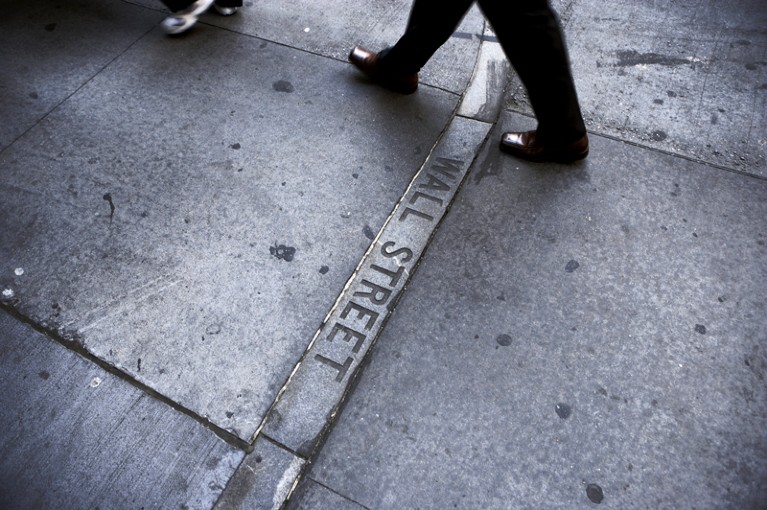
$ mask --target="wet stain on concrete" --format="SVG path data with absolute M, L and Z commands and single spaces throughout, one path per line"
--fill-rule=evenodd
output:
M 325 265 L 324 265 L 319 269 L 319 273 L 325 275 L 323 274 L 327 274 L 329 271 L 329 267 Z
M 225 414 L 227 418 L 231 419 L 234 415 L 234 413 L 230 411 L 227 411 Z
M 672 97 L 677 97 L 677 93 L 675 91 L 669 90 L 667 92 L 668 97 L 674 98 Z
M 660 130 L 655 130 L 657 131 L 653 131 L 650 135 L 652 140 L 660 142 L 660 141 L 664 141 L 668 136 L 664 131 Z
M 235 143 L 231 145 L 228 147 L 235 150 L 239 150 L 241 148 L 241 144 L 239 143 Z
M 365 225 L 363 229 L 364 234 L 369 240 L 373 240 L 375 237 L 375 233 L 369 225 Z
M 754 63 L 748 63 L 744 65 L 747 70 L 756 70 L 758 69 L 758 65 Z
M 279 260 L 284 260 L 288 262 L 293 260 L 296 252 L 296 248 L 287 246 L 282 244 L 275 243 L 275 246 L 271 246 L 269 249 L 271 255 Z
M 705 326 L 700 324 L 696 324 L 694 330 L 695 328 L 695 332 L 699 334 L 705 335 L 707 330 Z
M 653 103 L 657 105 L 662 105 L 664 104 L 664 100 L 662 99 L 655 99 L 654 98 Z
M 673 183 L 674 189 L 671 193 L 670 193 L 672 197 L 676 197 L 680 196 L 680 185 L 677 183 Z
M 562 419 L 565 420 L 570 417 L 572 412 L 572 408 L 568 404 L 562 403 L 558 403 L 555 407 L 556 414 Z
M 684 65 L 693 63 L 685 58 L 674 57 L 655 53 L 640 53 L 635 50 L 624 50 L 616 52 L 618 60 L 617 66 L 622 67 L 626 67 L 640 65 L 651 65 L 674 66 Z
M 599 504 L 604 500 L 604 494 L 602 489 L 599 485 L 595 484 L 589 484 L 586 489 L 587 498 L 594 503 Z
M 565 268 L 565 272 L 572 273 L 580 267 L 580 264 L 575 260 L 571 260 L 566 264 Z
M 43 380 L 48 380 L 50 376 L 49 372 L 48 372 L 44 370 L 38 373 L 38 376 Z
M 30 92 L 29 95 L 30 98 L 34 99 L 38 99 L 39 97 L 39 95 L 35 92 Z
M 44 27 L 46 31 L 51 32 L 55 30 L 57 26 L 57 23 L 52 23 L 45 25 L 45 27 Z
M 501 166 L 500 161 L 501 155 L 500 151 L 488 151 L 485 156 L 477 171 L 474 172 L 473 178 L 474 184 L 480 184 L 483 179 L 488 176 L 499 175 Z
M 512 337 L 506 334 L 500 334 L 496 339 L 496 343 L 501 346 L 505 346 L 503 347 L 510 346 L 512 343 Z
M 280 80 L 273 83 L 273 89 L 279 92 L 290 93 L 294 92 L 295 88 L 289 81 L 284 80 Z

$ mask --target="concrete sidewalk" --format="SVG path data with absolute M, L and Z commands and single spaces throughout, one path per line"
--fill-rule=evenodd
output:
M 418 94 L 402 97 L 366 83 L 344 60 L 355 43 L 377 49 L 397 39 L 406 21 L 410 2 L 251 1 L 233 18 L 208 15 L 185 37 L 167 38 L 157 26 L 165 13 L 152 0 L 7 3 L 0 26 L 0 113 L 0 332 L 3 387 L 0 450 L 0 507 L 9 508 L 577 508 L 767 508 L 766 288 L 767 284 L 767 88 L 767 15 L 756 0 L 725 9 L 725 2 L 644 6 L 576 0 L 555 3 L 565 25 L 593 148 L 589 160 L 569 167 L 529 164 L 501 155 L 495 146 L 502 130 L 534 126 L 526 98 L 476 9 L 422 72 Z

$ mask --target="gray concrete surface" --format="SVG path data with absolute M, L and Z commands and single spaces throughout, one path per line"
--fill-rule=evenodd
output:
M 767 390 L 765 386 L 767 323 L 765 319 L 767 276 L 767 182 L 594 136 L 592 154 L 584 163 L 569 168 L 529 164 L 498 155 L 494 146 L 486 148 L 457 198 L 379 340 L 366 369 L 309 472 L 308 479 L 366 508 L 588 508 L 595 504 L 615 509 L 668 508 L 760 509 L 767 503 Z M 472 174 L 491 159 L 493 174 L 472 180 Z M 498 128 L 524 125 L 524 118 L 505 116 Z
M 269 407 L 357 263 L 439 135 L 458 101 L 455 95 L 424 86 L 418 95 L 402 98 L 359 82 L 345 64 L 257 39 L 202 26 L 189 38 L 169 40 L 156 30 L 140 40 L 0 155 L 3 188 L 2 227 L 7 240 L 0 245 L 3 281 L 14 293 L 14 307 L 26 316 L 85 346 L 90 352 L 244 440 L 251 440 Z M 18 266 L 26 275 L 8 280 Z
M 42 1 L 31 4 L 0 2 L 0 204 L 0 301 L 4 400 L 0 446 L 0 506 L 47 508 L 485 508 L 766 508 L 765 286 L 765 96 L 765 11 L 756 0 L 729 5 L 718 0 L 643 3 L 554 0 L 565 26 L 593 147 L 589 160 L 569 168 L 526 164 L 500 154 L 496 143 L 503 129 L 533 128 L 529 107 L 489 28 L 475 8 L 422 72 L 419 93 L 405 97 L 377 89 L 345 62 L 350 46 L 382 47 L 395 41 L 406 22 L 410 2 L 249 1 L 233 18 L 206 14 L 189 35 L 168 39 L 157 26 L 165 10 L 155 0 Z
M 229 445 L 198 423 L 46 337 L 0 310 L 0 368 L 4 388 L 0 395 L 0 507 L 8 510 L 40 508 L 211 508 L 245 455 L 241 449 Z

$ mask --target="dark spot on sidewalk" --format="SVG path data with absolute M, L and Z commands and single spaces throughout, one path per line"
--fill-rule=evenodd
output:
M 141 358 L 138 358 L 137 363 L 137 371 L 140 372 L 141 370 L 141 362 L 142 362 Z
M 756 70 L 758 69 L 758 65 L 755 63 L 748 63 L 744 65 L 747 70 Z
M 278 92 L 291 93 L 295 91 L 294 86 L 288 81 L 284 80 L 280 80 L 273 83 L 273 89 Z
M 675 57 L 654 53 L 640 53 L 635 50 L 616 51 L 618 59 L 617 66 L 624 67 L 640 65 L 652 65 L 675 66 L 691 64 L 689 60 L 682 58 Z
M 39 95 L 35 92 L 30 92 L 29 95 L 30 98 L 34 99 L 38 99 L 39 97 Z
M 713 126 L 714 125 L 718 124 L 718 116 L 716 113 L 712 113 L 710 118 L 710 122 Z
M 234 415 L 234 413 L 230 411 L 228 411 L 225 413 L 227 418 L 231 419 Z
M 695 332 L 701 334 L 705 335 L 707 330 L 705 326 L 700 324 L 696 324 L 695 327 Z
M 655 130 L 657 131 L 653 131 L 650 135 L 652 140 L 660 142 L 660 141 L 664 141 L 668 136 L 664 131 L 660 130 Z
M 664 100 L 662 99 L 655 99 L 654 98 L 653 103 L 657 105 L 662 105 L 664 104 Z
M 364 234 L 368 239 L 373 240 L 375 237 L 375 233 L 371 228 L 369 225 L 365 225 L 363 229 Z
M 323 265 L 319 270 L 320 274 L 327 274 L 329 271 L 329 267 L 325 265 Z
M 566 264 L 565 268 L 566 272 L 571 273 L 573 273 L 575 270 L 579 268 L 580 264 L 575 260 L 571 260 Z
M 275 246 L 270 246 L 270 254 L 276 258 L 280 260 L 284 260 L 288 262 L 293 260 L 296 252 L 296 248 L 283 245 L 277 245 L 275 242 Z
M 115 210 L 116 209 L 111 195 L 110 193 L 107 193 L 103 195 L 103 200 L 107 201 L 110 207 L 110 223 L 112 222 Z
M 206 328 L 206 334 L 211 335 L 215 335 L 220 333 L 222 328 L 221 329 L 221 324 L 217 323 L 209 324 Z
M 50 376 L 49 372 L 48 372 L 44 370 L 38 373 L 38 376 L 43 380 L 48 380 Z
M 44 27 L 46 31 L 51 32 L 55 30 L 57 26 L 57 23 L 52 23 L 45 25 L 45 27 Z
M 570 417 L 572 412 L 572 408 L 568 404 L 562 403 L 558 403 L 555 407 L 556 414 L 562 419 L 565 420 Z
M 231 149 L 238 150 L 241 148 L 241 144 L 239 143 L 235 143 L 229 146 Z
M 675 190 L 671 192 L 671 196 L 676 197 L 678 197 L 680 194 L 680 187 L 678 183 L 673 183 L 674 189 Z
M 667 92 L 668 97 L 677 97 L 677 93 L 675 91 L 669 90 Z
M 595 484 L 589 484 L 586 489 L 586 493 L 589 500 L 596 504 L 600 504 L 604 498 L 603 490 L 599 485 Z
M 496 339 L 497 344 L 504 347 L 509 346 L 512 344 L 512 337 L 506 334 L 500 334 Z

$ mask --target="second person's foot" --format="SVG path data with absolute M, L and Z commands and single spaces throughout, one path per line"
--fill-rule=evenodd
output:
M 177 35 L 185 32 L 191 28 L 197 21 L 200 15 L 206 11 L 213 4 L 214 0 L 197 0 L 185 9 L 176 12 L 166 18 L 162 21 L 162 26 L 166 33 L 170 35 Z

